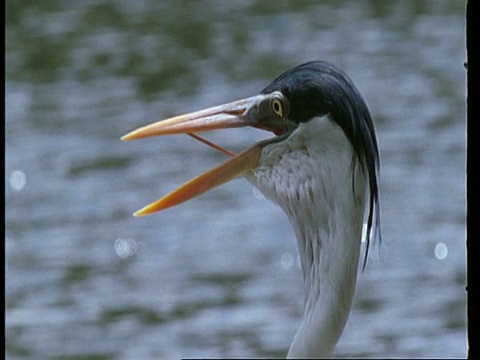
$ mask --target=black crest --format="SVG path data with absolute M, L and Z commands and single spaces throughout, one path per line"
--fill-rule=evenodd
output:
M 260 93 L 265 94 L 278 90 L 289 100 L 290 104 L 289 120 L 295 122 L 307 122 L 314 117 L 330 114 L 333 119 L 343 130 L 352 145 L 356 156 L 354 160 L 358 160 L 362 168 L 368 177 L 370 194 L 367 222 L 367 245 L 364 263 L 365 267 L 370 241 L 376 234 L 381 241 L 378 176 L 379 168 L 379 154 L 374 125 L 370 112 L 362 96 L 349 78 L 344 72 L 328 62 L 320 61 L 313 61 L 305 63 L 286 71 L 277 78 Z

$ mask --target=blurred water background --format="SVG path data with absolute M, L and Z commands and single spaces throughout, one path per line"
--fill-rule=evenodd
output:
M 236 180 L 181 206 L 150 217 L 134 218 L 130 214 L 193 176 L 219 163 L 225 156 L 183 135 L 125 143 L 118 139 L 128 131 L 152 121 L 255 94 L 285 69 L 311 59 L 329 60 L 347 72 L 367 100 L 375 120 L 381 152 L 381 194 L 384 243 L 373 248 L 365 273 L 360 273 L 354 307 L 343 336 L 335 351 L 335 357 L 433 357 L 466 357 L 465 244 L 465 151 L 466 147 L 464 5 L 463 1 L 126 1 L 9 1 L 6 8 L 6 359 L 171 359 L 185 357 L 284 357 L 302 317 L 302 283 L 293 231 L 279 208 L 264 199 L 243 179 Z M 209 139 L 237 152 L 270 134 L 250 129 L 237 129 L 208 134 Z

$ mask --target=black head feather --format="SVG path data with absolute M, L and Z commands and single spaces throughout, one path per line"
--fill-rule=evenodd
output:
M 311 61 L 288 70 L 279 76 L 260 93 L 265 94 L 280 91 L 290 102 L 289 120 L 296 123 L 307 122 L 314 117 L 330 114 L 333 119 L 343 130 L 352 145 L 355 154 L 354 163 L 357 159 L 368 177 L 370 194 L 367 222 L 367 245 L 364 263 L 364 268 L 367 260 L 370 239 L 376 234 L 381 241 L 378 176 L 379 166 L 379 152 L 375 132 L 374 124 L 368 108 L 362 96 L 349 78 L 344 72 L 328 62 L 320 61 Z

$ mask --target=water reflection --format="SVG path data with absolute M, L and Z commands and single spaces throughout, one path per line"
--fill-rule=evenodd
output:
M 9 179 L 9 183 L 11 187 L 15 190 L 19 191 L 23 189 L 25 187 L 26 183 L 26 176 L 24 172 L 20 170 L 15 170 L 10 174 Z
M 132 239 L 124 239 L 118 238 L 120 239 L 115 240 L 114 247 L 115 251 L 120 258 L 125 259 L 135 254 L 138 246 L 136 241 Z
M 435 257 L 440 260 L 443 260 L 447 258 L 448 254 L 448 247 L 443 243 L 438 243 L 435 247 L 434 254 L 435 252 Z

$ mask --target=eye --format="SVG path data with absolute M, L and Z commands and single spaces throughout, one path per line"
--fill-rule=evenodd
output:
M 282 117 L 283 117 L 284 113 L 283 109 L 283 105 L 282 101 L 280 97 L 274 97 L 271 102 L 271 107 L 274 113 L 279 116 Z

